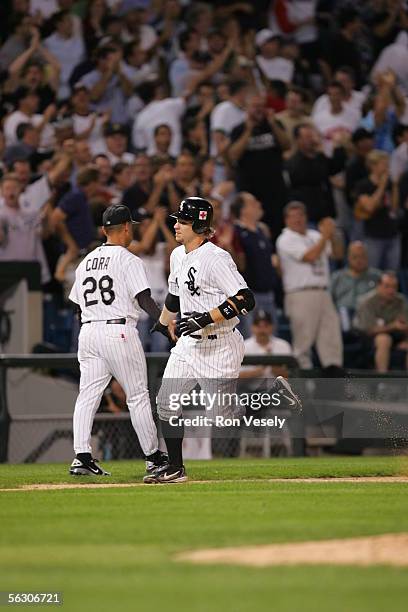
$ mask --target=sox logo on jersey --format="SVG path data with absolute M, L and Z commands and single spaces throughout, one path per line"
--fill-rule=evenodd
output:
M 125 392 L 133 426 L 137 434 L 144 453 L 151 456 L 158 448 L 156 428 L 153 419 L 147 387 L 147 371 L 145 358 L 136 327 L 139 311 L 135 296 L 149 287 L 143 262 L 123 247 L 107 244 L 95 249 L 81 262 L 76 271 L 75 281 L 70 294 L 70 299 L 80 307 L 82 324 L 79 339 L 78 357 L 81 371 L 80 388 L 74 412 L 74 449 L 77 454 L 91 452 L 90 439 L 94 416 L 100 404 L 102 395 L 112 376 L 117 379 Z

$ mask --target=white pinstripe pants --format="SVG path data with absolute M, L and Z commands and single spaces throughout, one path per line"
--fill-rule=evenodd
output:
M 162 384 L 158 394 L 157 401 L 158 414 L 162 420 L 169 420 L 171 416 L 180 415 L 182 410 L 175 411 L 170 408 L 169 395 L 189 393 L 198 384 L 205 393 L 214 394 L 218 392 L 226 394 L 235 393 L 236 385 L 244 355 L 244 344 L 243 337 L 237 329 L 213 340 L 195 340 L 187 336 L 182 336 L 172 350 L 164 372 Z M 241 416 L 234 405 L 222 406 L 215 404 L 209 417 L 219 414 L 225 416 Z
M 78 356 L 81 374 L 79 392 L 75 407 L 73 419 L 74 443 L 74 451 L 78 453 L 91 452 L 90 440 L 93 421 L 104 391 L 113 376 L 124 389 L 133 427 L 137 434 L 143 452 L 147 455 L 154 453 L 158 447 L 157 431 L 153 418 L 147 384 L 147 370 L 145 357 L 134 322 L 127 325 L 107 324 L 103 322 L 96 322 L 82 325 L 79 337 Z

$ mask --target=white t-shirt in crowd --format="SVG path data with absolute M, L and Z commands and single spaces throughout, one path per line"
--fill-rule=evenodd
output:
M 286 227 L 278 238 L 276 244 L 277 250 L 280 260 L 284 289 L 286 293 L 313 287 L 326 288 L 330 285 L 329 258 L 331 250 L 329 242 L 318 259 L 313 263 L 303 262 L 302 260 L 305 253 L 312 247 L 320 241 L 322 235 L 317 230 L 307 229 L 305 234 L 298 233 Z
M 222 132 L 229 137 L 233 129 L 240 124 L 246 119 L 246 112 L 231 101 L 224 101 L 215 106 L 211 114 L 210 121 L 210 126 L 211 132 L 219 131 Z M 213 137 L 212 136 L 210 150 L 211 156 L 216 156 L 217 152 Z
M 94 118 L 96 116 L 95 124 L 87 140 L 93 156 L 104 149 L 103 122 L 103 118 L 92 112 L 85 116 L 74 113 L 72 116 L 73 122 L 73 128 L 75 136 L 77 136 L 89 129 Z
M 29 123 L 35 127 L 41 124 L 43 120 L 43 115 L 37 114 L 30 116 L 18 110 L 16 110 L 7 117 L 4 123 L 4 133 L 7 147 L 18 143 L 17 134 L 17 129 L 20 124 L 25 123 Z M 47 151 L 54 148 L 55 142 L 55 132 L 53 126 L 48 123 L 43 129 L 41 133 L 39 151 Z
M 354 112 L 361 114 L 362 106 L 366 98 L 366 93 L 362 91 L 357 90 L 353 90 L 349 99 L 344 101 L 342 106 L 348 110 L 356 111 Z M 330 102 L 328 94 L 323 94 L 316 100 L 313 106 L 312 113 L 312 117 L 313 117 L 324 110 L 330 110 Z
M 159 125 L 164 124 L 169 126 L 172 131 L 172 139 L 169 152 L 172 157 L 177 157 L 181 150 L 182 141 L 181 124 L 181 118 L 184 113 L 186 106 L 185 98 L 168 98 L 158 101 L 153 101 L 146 105 L 136 118 L 132 130 L 132 138 L 133 146 L 138 150 L 145 150 L 149 156 L 155 154 L 154 129 Z
M 330 108 L 324 108 L 319 112 L 313 115 L 312 119 L 316 128 L 321 135 L 323 140 L 323 146 L 325 154 L 331 156 L 333 152 L 334 145 L 333 141 L 336 135 L 340 132 L 346 132 L 351 135 L 352 133 L 357 127 L 361 118 L 360 113 L 349 108 L 345 108 L 339 113 L 333 114 Z
M 290 83 L 293 79 L 294 65 L 292 61 L 282 57 L 278 57 L 271 59 L 267 59 L 260 55 L 256 55 L 256 62 L 265 77 L 269 80 L 280 80 L 286 83 Z

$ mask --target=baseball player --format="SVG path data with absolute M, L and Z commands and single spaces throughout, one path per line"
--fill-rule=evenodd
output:
M 69 470 L 72 475 L 109 475 L 92 456 L 90 441 L 94 416 L 100 404 L 102 394 L 113 376 L 124 389 L 132 423 L 146 458 L 146 470 L 152 471 L 167 462 L 167 456 L 158 450 L 157 430 L 153 419 L 147 386 L 147 371 L 145 358 L 136 327 L 140 307 L 157 321 L 161 313 L 156 303 L 152 300 L 143 262 L 127 250 L 133 238 L 133 223 L 130 211 L 126 206 L 118 205 L 107 208 L 103 216 L 103 231 L 107 238 L 106 243 L 90 252 L 77 268 L 75 280 L 69 299 L 78 306 L 81 325 L 79 340 L 78 357 L 80 365 L 80 386 L 73 419 L 75 457 Z
M 208 241 L 213 232 L 211 226 L 213 214 L 212 206 L 206 199 L 191 197 L 181 201 L 177 214 L 171 215 L 176 218 L 175 229 L 176 240 L 181 245 L 172 252 L 170 260 L 169 291 L 159 320 L 151 330 L 168 334 L 178 311 L 183 314 L 176 327 L 177 344 L 172 350 L 163 377 L 163 381 L 157 399 L 158 412 L 164 437 L 169 455 L 169 465 L 159 468 L 144 478 L 144 483 L 157 483 L 183 482 L 187 480 L 182 454 L 183 426 L 180 420 L 174 426 L 174 417 L 181 416 L 181 410 L 176 413 L 169 406 L 170 393 L 184 394 L 189 392 L 199 383 L 202 390 L 224 389 L 231 393 L 231 382 L 236 383 L 244 353 L 244 341 L 236 326 L 239 320 L 237 315 L 246 314 L 255 307 L 254 296 L 238 271 L 229 253 Z

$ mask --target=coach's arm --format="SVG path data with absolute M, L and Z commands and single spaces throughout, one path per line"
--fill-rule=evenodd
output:
M 155 317 L 157 320 L 150 331 L 152 332 L 150 333 L 157 332 L 161 333 L 176 343 L 177 339 L 175 332 L 175 319 L 180 308 L 179 297 L 168 292 L 161 314 L 159 311 L 159 316 Z

